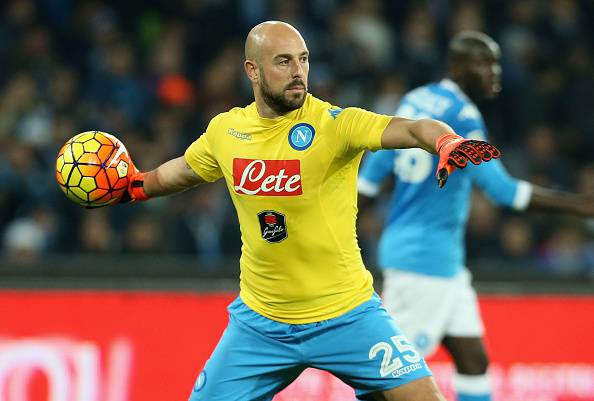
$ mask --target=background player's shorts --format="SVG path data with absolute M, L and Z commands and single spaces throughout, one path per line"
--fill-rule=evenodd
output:
M 383 300 L 385 306 L 395 319 L 398 326 L 425 357 L 434 352 L 444 336 L 467 337 L 480 337 L 483 333 L 483 325 L 479 311 L 476 292 L 471 285 L 471 274 L 467 269 L 463 269 L 459 274 L 451 278 L 431 276 L 393 269 L 384 269 Z
M 330 372 L 354 388 L 359 399 L 367 400 L 373 392 L 393 388 L 417 379 L 431 375 L 424 360 L 399 331 L 393 320 L 382 306 L 379 296 L 375 294 L 370 300 L 339 317 L 311 324 L 286 324 L 271 320 L 253 311 L 238 297 L 229 307 L 230 321 L 220 341 L 197 380 L 189 401 L 267 401 L 289 384 L 307 367 L 312 367 Z

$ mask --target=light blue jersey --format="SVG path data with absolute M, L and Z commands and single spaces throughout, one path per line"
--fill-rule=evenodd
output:
M 531 186 L 526 182 L 515 179 L 509 175 L 499 160 L 495 160 L 475 166 L 471 165 L 462 170 L 456 170 L 448 180 L 444 188 L 439 189 L 435 179 L 438 157 L 420 149 L 404 149 L 400 150 L 384 150 L 369 154 L 364 161 L 359 177 L 359 193 L 368 196 L 375 196 L 388 175 L 394 174 L 396 179 L 395 191 L 391 200 L 386 223 L 379 244 L 379 265 L 383 268 L 391 268 L 435 276 L 453 277 L 465 266 L 465 226 L 469 213 L 472 184 L 476 184 L 485 191 L 488 197 L 496 203 L 520 210 L 527 208 L 531 194 Z M 453 81 L 445 79 L 438 83 L 432 83 L 413 90 L 405 96 L 396 112 L 396 116 L 414 119 L 431 118 L 443 121 L 452 127 L 456 133 L 466 138 L 486 140 L 486 131 L 483 119 L 478 109 Z

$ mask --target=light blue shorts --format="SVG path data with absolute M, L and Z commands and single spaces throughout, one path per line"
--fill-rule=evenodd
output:
M 375 294 L 371 299 L 341 316 L 324 321 L 307 324 L 287 324 L 271 320 L 253 311 L 238 297 L 228 308 L 230 315 L 229 323 L 221 339 L 197 380 L 190 396 L 190 401 L 268 401 L 297 378 L 302 371 L 309 367 L 328 371 L 355 389 L 357 399 L 370 401 L 372 392 L 390 389 L 431 374 L 424 360 L 398 329 L 393 320 L 382 306 L 380 297 Z

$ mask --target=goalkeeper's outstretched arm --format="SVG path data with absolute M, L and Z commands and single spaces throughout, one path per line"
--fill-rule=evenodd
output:
M 418 147 L 435 154 L 439 154 L 439 160 L 436 175 L 439 187 L 444 186 L 450 173 L 457 168 L 464 168 L 468 161 L 478 164 L 500 156 L 500 151 L 492 145 L 484 141 L 468 140 L 454 133 L 450 126 L 438 120 L 426 119 L 412 120 L 398 117 L 394 117 L 382 133 L 381 144 L 382 148 L 386 149 Z
M 207 182 L 196 174 L 188 164 L 183 156 L 165 162 L 155 170 L 144 173 L 144 189 L 147 196 L 151 197 L 162 196 L 180 192 L 195 186 Z
M 133 172 L 130 178 L 128 192 L 131 201 L 144 200 L 155 197 L 163 196 L 180 192 L 206 182 L 206 181 L 195 173 L 186 161 L 184 156 L 167 161 L 155 169 L 147 172 L 141 172 L 133 165 Z

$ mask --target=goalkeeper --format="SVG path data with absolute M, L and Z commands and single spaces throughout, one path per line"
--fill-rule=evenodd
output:
M 307 93 L 309 53 L 302 37 L 295 28 L 283 22 L 266 22 L 253 27 L 246 40 L 244 69 L 253 87 L 255 102 L 244 108 L 236 108 L 212 118 L 204 134 L 188 147 L 184 156 L 167 162 L 150 172 L 132 174 L 128 200 L 144 200 L 181 191 L 200 184 L 224 178 L 239 218 L 242 240 L 240 295 L 229 307 L 230 317 L 228 326 L 195 383 L 189 400 L 228 401 L 269 401 L 308 367 L 326 370 L 353 387 L 360 400 L 419 401 L 444 400 L 420 355 L 401 333 L 373 290 L 372 276 L 363 264 L 357 242 L 355 225 L 357 196 L 356 183 L 359 162 L 365 149 L 418 147 L 439 155 L 438 184 L 442 187 L 454 169 L 470 162 L 477 164 L 498 156 L 498 150 L 485 142 L 467 141 L 455 134 L 448 125 L 431 119 L 413 120 L 380 115 L 356 108 L 340 109 Z
M 365 160 L 359 178 L 360 207 L 364 208 L 378 193 L 385 178 L 395 173 L 397 183 L 384 230 L 379 243 L 379 263 L 383 270 L 384 281 L 383 300 L 389 312 L 395 316 L 400 327 L 423 355 L 430 355 L 441 342 L 452 356 L 456 366 L 454 385 L 459 401 L 490 401 L 492 397 L 487 372 L 488 360 L 482 340 L 483 326 L 469 272 L 464 266 L 464 232 L 469 209 L 472 184 L 478 185 L 497 203 L 519 210 L 536 209 L 554 212 L 566 212 L 584 216 L 594 216 L 594 198 L 558 193 L 510 177 L 499 160 L 457 173 L 442 192 L 435 189 L 431 173 L 439 160 L 421 149 L 377 151 Z M 500 50 L 496 42 L 483 33 L 470 31 L 457 34 L 450 43 L 448 77 L 439 82 L 426 85 L 409 92 L 402 101 L 395 115 L 411 118 L 434 118 L 446 122 L 464 137 L 485 140 L 486 130 L 482 117 L 473 101 L 496 96 L 500 89 Z

